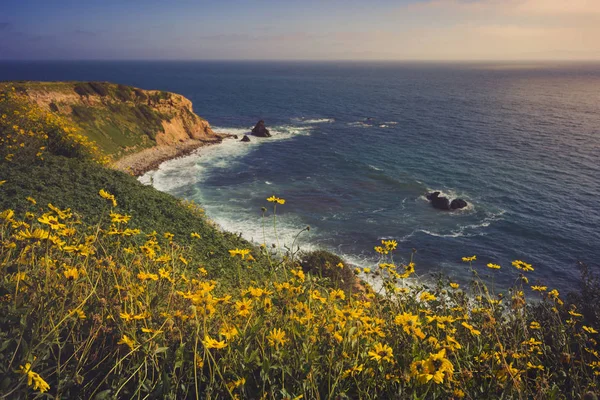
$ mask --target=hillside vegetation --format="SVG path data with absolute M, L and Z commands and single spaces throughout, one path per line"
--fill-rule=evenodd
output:
M 0 399 L 39 398 L 126 399 L 238 398 L 261 399 L 389 398 L 410 399 L 594 399 L 600 367 L 596 312 L 579 299 L 571 301 L 543 283 L 534 266 L 517 259 L 510 265 L 480 265 L 471 254 L 462 259 L 474 278 L 464 287 L 445 277 L 430 285 L 414 279 L 419 268 L 414 256 L 405 264 L 396 261 L 399 244 L 390 239 L 373 245 L 380 259 L 377 268 L 356 270 L 330 252 L 294 253 L 267 243 L 257 246 L 218 228 L 206 217 L 200 207 L 139 184 L 132 176 L 103 167 L 107 156 L 74 121 L 29 102 L 15 88 L 0 93 Z M 265 194 L 265 230 L 277 225 L 277 208 L 295 206 L 281 198 Z M 485 285 L 498 267 L 514 270 L 515 287 L 498 290 Z M 356 278 L 358 273 L 378 283 L 378 291 Z M 585 289 L 593 300 L 594 276 L 589 274 Z
M 169 145 L 192 139 L 201 140 L 214 140 L 218 138 L 205 120 L 193 113 L 191 101 L 180 95 L 162 91 L 147 90 L 104 82 L 9 82 L 0 84 L 0 91 L 15 90 L 15 94 L 21 94 L 23 100 L 29 102 L 45 111 L 64 117 L 76 126 L 107 155 L 116 160 L 124 155 L 157 145 Z

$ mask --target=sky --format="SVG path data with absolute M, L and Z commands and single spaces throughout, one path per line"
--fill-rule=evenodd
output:
M 84 60 L 91 59 L 114 60 L 147 59 L 158 60 L 411 60 L 434 61 L 509 60 L 600 60 L 600 0 L 271 0 L 75 0 L 1 0 L 0 5 L 0 60 Z

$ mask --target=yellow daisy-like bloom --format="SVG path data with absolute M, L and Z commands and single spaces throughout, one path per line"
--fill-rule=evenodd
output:
M 536 286 L 534 285 L 530 288 L 534 291 L 543 292 L 547 290 L 547 286 Z
M 385 246 L 386 250 L 391 251 L 395 250 L 396 249 L 398 244 L 396 240 L 382 240 L 381 243 Z
M 46 214 L 45 214 L 41 217 L 37 219 L 40 223 L 48 225 L 52 230 L 56 230 L 66 228 L 66 225 L 59 222 L 58 218 L 54 216 Z
M 285 199 L 282 199 L 277 197 L 273 195 L 274 196 L 272 196 L 268 198 L 267 197 L 267 201 L 280 204 L 285 204 Z
M 425 338 L 425 335 L 419 327 L 420 323 L 418 319 L 418 315 L 414 315 L 410 313 L 403 313 L 396 316 L 394 320 L 394 324 L 402 326 L 403 330 L 406 334 L 413 335 L 417 337 L 421 340 Z
M 571 316 L 576 317 L 583 317 L 583 314 L 575 312 L 576 311 L 570 310 L 568 312 Z
M 25 366 L 20 366 L 20 373 L 27 376 L 27 382 L 28 386 L 32 386 L 33 390 L 39 390 L 42 394 L 50 389 L 49 384 L 37 373 L 31 370 L 31 363 L 26 363 Z
M 394 361 L 393 360 L 393 349 L 387 345 L 379 343 L 375 343 L 373 350 L 369 351 L 368 354 L 372 360 L 379 362 L 382 360 L 390 362 Z
M 242 317 L 245 317 L 249 315 L 252 309 L 252 300 L 250 299 L 243 299 L 240 301 L 236 301 L 237 314 Z
M 220 329 L 218 333 L 226 338 L 226 340 L 230 341 L 237 336 L 238 336 L 239 332 L 236 327 L 225 324 Z
M 35 199 L 31 197 L 26 197 L 26 200 L 33 204 L 34 205 L 38 204 L 37 203 Z
M 451 288 L 456 289 L 458 289 L 460 285 L 458 283 L 450 282 L 450 284 L 449 284 Z
M 474 256 L 462 257 L 462 261 L 465 262 L 471 262 L 476 260 L 476 255 L 472 255 Z
M 435 295 L 425 291 L 421 293 L 419 297 L 420 300 L 425 302 L 437 300 L 436 299 Z
M 529 264 L 523 261 L 519 260 L 514 260 L 512 263 L 513 266 L 518 269 L 524 271 L 534 271 L 534 268 Z
M 119 213 L 114 213 L 110 212 L 111 222 L 116 223 L 128 223 L 128 222 L 131 218 L 131 216 L 118 214 Z
M 109 201 L 112 203 L 113 207 L 115 207 L 118 205 L 114 196 L 103 189 L 102 188 L 99 192 L 99 195 L 103 198 Z
M 329 298 L 332 300 L 344 300 L 345 298 L 345 293 L 340 289 L 336 290 L 332 290 L 329 295 Z
M 529 328 L 533 330 L 537 330 L 541 329 L 541 325 L 537 322 L 536 321 L 532 321 L 529 326 Z
M 430 357 L 426 361 L 425 365 L 428 373 L 432 375 L 432 380 L 437 384 L 442 384 L 445 378 L 451 380 L 454 372 L 454 368 L 452 363 L 446 358 L 446 349 L 441 349 L 438 353 L 430 354 Z
M 201 237 L 198 233 L 194 232 L 193 232 L 189 235 L 193 238 L 195 238 L 200 239 Z
M 493 269 L 500 269 L 501 267 L 500 265 L 492 263 L 488 263 L 487 266 L 488 268 Z
M 482 333 L 480 331 L 476 329 L 471 325 L 466 322 L 462 322 L 461 325 L 470 331 L 470 333 L 474 335 L 474 336 L 478 336 Z
M 66 268 L 64 272 L 63 270 L 63 273 L 66 279 L 73 280 L 77 280 L 79 277 L 79 273 L 78 269 L 73 267 L 74 268 Z
M 587 332 L 588 333 L 593 334 L 597 334 L 598 332 L 598 331 L 591 327 L 586 326 L 582 326 L 583 330 Z
M 124 344 L 128 346 L 131 350 L 134 350 L 135 344 L 134 340 L 130 339 L 127 335 L 123 335 L 121 339 L 116 343 L 119 344 Z
M 219 341 L 210 337 L 210 336 L 206 335 L 204 340 L 202 342 L 207 349 L 222 349 L 226 347 L 227 345 L 225 341 Z
M 231 257 L 236 257 L 234 256 L 238 255 L 243 259 L 245 259 L 247 255 L 249 255 L 251 250 L 249 249 L 239 249 L 235 248 L 237 249 L 229 250 Z
M 410 368 L 410 377 L 417 380 L 417 382 L 421 384 L 425 384 L 430 381 L 433 377 L 433 375 L 429 374 L 427 370 L 425 360 L 419 360 L 411 363 Z
M 286 337 L 286 332 L 283 330 L 278 328 L 274 328 L 274 329 L 270 331 L 268 336 L 267 336 L 270 346 L 275 347 L 276 350 L 279 350 L 279 346 L 283 346 L 287 340 Z

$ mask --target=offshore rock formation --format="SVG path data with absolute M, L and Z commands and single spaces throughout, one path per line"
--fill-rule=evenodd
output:
M 426 198 L 431 201 L 432 206 L 437 209 L 443 210 L 450 211 L 463 208 L 468 206 L 468 204 L 465 200 L 461 199 L 455 199 L 451 201 L 445 196 L 440 196 L 440 191 L 436 191 L 426 195 Z
M 251 131 L 252 135 L 259 137 L 271 137 L 271 135 L 269 131 L 265 126 L 265 124 L 264 120 L 260 120 Z

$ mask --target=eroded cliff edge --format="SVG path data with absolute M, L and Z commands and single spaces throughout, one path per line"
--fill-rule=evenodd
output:
M 105 82 L 8 82 L 1 85 L 10 85 L 17 91 L 27 95 L 30 100 L 46 110 L 68 117 L 81 128 L 81 133 L 95 141 L 102 150 L 113 159 L 113 167 L 138 175 L 156 167 L 165 160 L 184 155 L 205 144 L 216 143 L 222 141 L 222 136 L 214 132 L 207 121 L 194 113 L 191 101 L 181 95 L 169 92 L 141 89 L 133 87 Z

